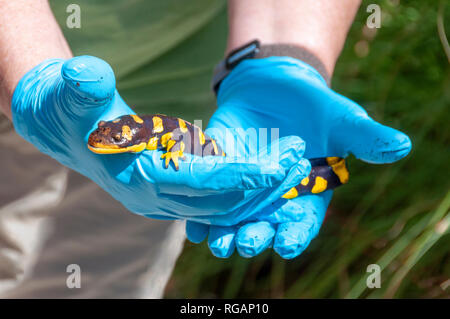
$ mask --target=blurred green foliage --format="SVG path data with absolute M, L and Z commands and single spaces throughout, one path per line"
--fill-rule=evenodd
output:
M 450 66 L 439 38 L 436 25 L 439 2 L 385 0 L 376 2 L 382 7 L 382 28 L 369 30 L 365 25 L 367 17 L 366 7 L 375 1 L 363 1 L 337 66 L 332 85 L 335 90 L 362 104 L 373 118 L 408 133 L 413 140 L 413 152 L 405 159 L 392 165 L 374 166 L 350 159 L 352 182 L 336 192 L 320 234 L 300 257 L 286 262 L 270 250 L 253 259 L 245 259 L 236 255 L 226 261 L 213 257 L 205 244 L 197 245 L 187 244 L 166 290 L 166 297 L 193 298 L 199 297 L 304 298 L 450 298 L 450 213 L 450 177 L 448 165 L 450 158 Z M 101 57 L 112 64 L 118 78 L 119 91 L 128 103 L 139 112 L 160 112 L 185 118 L 207 120 L 215 109 L 214 97 L 209 90 L 209 82 L 213 66 L 222 57 L 225 46 L 227 29 L 225 1 L 196 0 L 134 1 L 113 0 L 79 1 L 82 12 L 82 29 L 65 28 L 66 8 L 71 1 L 52 1 L 52 7 L 76 55 L 89 54 Z M 379 264 L 382 269 L 381 289 L 366 288 L 367 268 L 368 264 Z M 450 7 L 443 11 L 443 20 L 448 34 L 450 30 Z

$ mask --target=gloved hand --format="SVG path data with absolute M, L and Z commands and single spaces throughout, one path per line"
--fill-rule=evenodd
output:
M 110 120 L 125 114 L 135 114 L 121 98 L 115 88 L 115 78 L 111 68 L 105 61 L 89 56 L 82 56 L 65 61 L 58 59 L 45 61 L 27 73 L 21 80 L 15 90 L 12 103 L 13 123 L 17 132 L 44 153 L 93 180 L 131 211 L 145 216 L 159 218 L 185 218 L 202 222 L 224 225 L 232 225 L 249 216 L 259 208 L 258 204 L 275 199 L 307 175 L 308 161 L 302 159 L 305 144 L 299 137 L 289 137 L 279 141 L 280 161 L 274 162 L 267 150 L 262 150 L 257 159 L 247 162 L 237 157 L 200 157 L 186 154 L 186 161 L 181 161 L 179 171 L 165 168 L 161 156 L 163 151 L 148 151 L 138 154 L 101 155 L 92 153 L 87 147 L 88 136 L 100 120 Z
M 313 158 L 331 156 L 345 157 L 351 153 L 359 159 L 374 164 L 392 163 L 404 157 L 410 152 L 411 144 L 409 137 L 396 130 L 378 123 L 369 117 L 364 109 L 355 103 L 330 89 L 322 77 L 315 69 L 299 60 L 287 57 L 272 57 L 262 59 L 244 60 L 224 79 L 219 88 L 217 99 L 218 109 L 211 119 L 209 128 L 279 128 L 280 136 L 298 135 L 306 142 L 305 158 Z M 188 238 L 195 243 L 201 242 L 209 233 L 208 243 L 213 255 L 220 257 L 229 257 L 236 248 L 243 257 L 252 257 L 271 246 L 283 258 L 293 258 L 302 253 L 319 231 L 333 192 L 329 190 L 323 193 L 306 195 L 289 200 L 279 199 L 239 225 L 230 227 L 209 226 L 188 222 L 186 227 Z M 227 137 L 220 135 L 221 130 L 214 130 L 214 136 L 218 142 L 225 141 Z M 229 151 L 225 144 L 225 152 Z

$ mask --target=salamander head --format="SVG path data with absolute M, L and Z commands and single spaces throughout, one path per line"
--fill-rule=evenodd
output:
M 143 151 L 146 147 L 148 140 L 146 132 L 146 128 L 142 120 L 136 116 L 128 115 L 124 115 L 112 121 L 100 121 L 97 128 L 90 134 L 88 141 L 88 148 L 93 152 L 101 154 L 113 154 L 118 153 L 133 152 L 135 153 Z

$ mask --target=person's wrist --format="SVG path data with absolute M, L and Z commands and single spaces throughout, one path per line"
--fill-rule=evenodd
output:
M 278 43 L 274 44 L 263 44 L 256 58 L 263 58 L 277 56 L 282 56 L 291 57 L 299 60 L 309 65 L 315 69 L 324 79 L 329 86 L 330 84 L 330 75 L 325 65 L 319 56 L 318 56 L 306 47 L 294 44 L 286 43 Z
M 281 58 L 291 58 L 311 69 L 330 87 L 330 76 L 325 65 L 320 58 L 308 49 L 304 47 L 292 44 L 285 43 L 269 44 L 261 43 L 260 39 L 254 39 L 228 53 L 225 59 L 218 63 L 214 70 L 211 85 L 212 89 L 217 93 L 222 81 L 229 75 L 229 73 L 243 61 L 249 59 L 259 59 L 280 57 Z
M 292 47 L 302 48 L 312 54 L 321 61 L 327 74 L 331 78 L 334 71 L 335 65 L 340 52 L 340 50 L 336 53 L 332 46 L 328 45 L 326 39 L 322 39 L 318 40 L 318 37 L 309 36 L 305 37 L 288 35 L 284 36 L 274 36 L 263 30 L 259 30 L 262 32 L 253 32 L 251 36 L 243 36 L 231 38 L 228 39 L 225 55 L 226 56 L 231 52 L 257 38 L 264 46 L 273 46 L 284 45 Z

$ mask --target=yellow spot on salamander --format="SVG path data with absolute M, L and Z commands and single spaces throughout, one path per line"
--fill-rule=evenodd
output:
M 181 119 L 178 119 L 180 129 L 182 133 L 184 133 L 188 131 L 187 126 L 185 121 Z
M 153 133 L 159 133 L 163 132 L 164 128 L 163 126 L 163 122 L 161 118 L 157 116 L 155 116 L 152 118 L 153 124 Z
M 113 123 L 118 123 L 122 120 L 119 118 L 115 120 L 114 119 Z
M 156 150 L 158 145 L 158 139 L 157 137 L 154 137 L 150 138 L 146 148 L 149 150 Z
M 330 165 L 333 171 L 338 177 L 341 183 L 344 184 L 348 182 L 349 178 L 349 172 L 347 168 L 345 163 L 345 159 L 337 157 L 328 157 L 326 158 L 328 165 Z
M 144 122 L 139 116 L 132 114 L 131 116 L 134 120 L 136 123 L 142 124 Z
M 301 182 L 301 185 L 306 186 L 308 185 L 309 181 L 309 177 L 304 178 Z
M 173 134 L 174 133 L 170 132 L 168 133 L 167 133 L 163 135 L 162 134 L 161 141 L 161 146 L 165 148 L 167 148 L 167 144 L 170 139 L 172 138 Z
M 296 188 L 294 187 L 290 189 L 287 193 L 282 196 L 282 198 L 289 199 L 290 199 L 294 198 L 298 196 L 298 192 Z
M 327 181 L 327 180 L 319 176 L 317 176 L 313 187 L 311 191 L 314 194 L 320 193 L 326 190 L 328 182 Z
M 342 158 L 338 157 L 326 157 L 327 164 L 330 166 L 331 166 L 339 162 Z
M 169 140 L 167 144 L 167 149 L 169 152 L 176 143 L 176 141 L 174 140 Z
M 122 137 L 126 138 L 129 141 L 133 140 L 132 139 L 132 135 L 130 127 L 126 125 L 123 125 L 122 130 Z
M 198 129 L 199 133 L 199 141 L 201 145 L 204 145 L 205 143 L 205 139 L 206 141 L 205 137 L 204 132 L 203 134 L 202 130 Z

